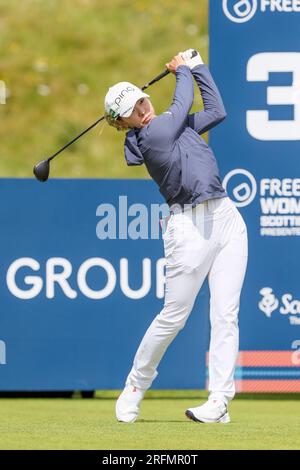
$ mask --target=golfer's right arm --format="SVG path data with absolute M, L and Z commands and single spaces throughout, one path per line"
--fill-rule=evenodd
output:
M 178 134 L 186 125 L 186 120 L 188 116 L 194 100 L 194 84 L 192 75 L 188 66 L 186 65 L 179 65 L 176 70 L 176 86 L 175 91 L 173 96 L 173 100 L 171 105 L 165 114 L 169 117 L 170 123 L 170 127 L 169 131 L 173 137 L 178 138 Z
M 167 151 L 179 137 L 182 132 L 187 125 L 188 116 L 194 100 L 194 84 L 193 77 L 189 68 L 180 56 L 175 56 L 169 64 L 167 64 L 169 70 L 176 75 L 176 85 L 171 106 L 167 110 L 152 121 L 148 131 L 149 141 L 153 149 L 160 149 L 160 151 Z
M 194 96 L 194 84 L 192 75 L 188 66 L 182 63 L 172 72 L 176 74 L 176 85 L 171 106 L 165 112 L 161 114 L 157 120 L 153 119 L 152 132 L 152 146 L 163 149 L 168 148 L 178 139 L 181 133 L 187 125 L 187 121 L 190 110 L 193 104 Z

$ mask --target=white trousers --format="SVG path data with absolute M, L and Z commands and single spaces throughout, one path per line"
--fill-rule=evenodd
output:
M 239 301 L 247 264 L 247 229 L 242 217 L 231 200 L 226 197 L 206 201 L 191 209 L 176 213 L 169 217 L 166 230 L 163 235 L 166 264 L 166 283 L 164 307 L 155 318 L 145 334 L 135 356 L 133 366 L 125 382 L 143 389 L 149 388 L 157 375 L 157 367 L 167 348 L 185 324 L 192 309 L 198 293 L 206 277 L 208 276 L 210 295 L 210 318 L 211 330 L 209 354 L 209 385 L 210 397 L 219 398 L 227 404 L 235 395 L 234 372 L 239 342 L 238 323 Z

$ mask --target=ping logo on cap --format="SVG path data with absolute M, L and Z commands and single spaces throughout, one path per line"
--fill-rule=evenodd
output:
M 133 92 L 136 90 L 133 87 L 129 86 L 128 86 L 120 92 L 120 94 L 116 97 L 114 101 L 117 106 L 119 107 L 122 100 L 126 94 L 126 93 Z
M 105 98 L 105 109 L 110 115 L 113 119 L 117 119 L 120 116 L 125 117 L 129 117 L 137 101 L 141 98 L 150 96 L 144 93 L 144 92 L 133 84 L 129 82 L 120 82 L 110 88 Z

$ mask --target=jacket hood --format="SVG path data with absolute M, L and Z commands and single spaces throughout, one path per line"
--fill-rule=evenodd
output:
M 128 132 L 127 132 L 125 141 L 124 146 L 125 157 L 127 164 L 127 165 L 131 166 L 136 165 L 142 165 L 144 162 L 144 158 L 138 146 L 137 138 L 137 134 L 135 130 L 133 129 Z

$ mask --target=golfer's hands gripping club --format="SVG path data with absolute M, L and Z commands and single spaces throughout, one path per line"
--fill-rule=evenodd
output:
M 201 56 L 198 51 L 197 51 L 193 49 L 189 49 L 183 52 L 179 52 L 178 54 L 185 60 L 186 64 L 190 69 L 191 70 L 198 65 L 204 64 L 204 63 Z
M 179 54 L 177 55 L 175 55 L 169 63 L 166 63 L 166 67 L 168 71 L 174 74 L 175 74 L 177 69 L 180 65 L 187 65 L 185 59 Z

